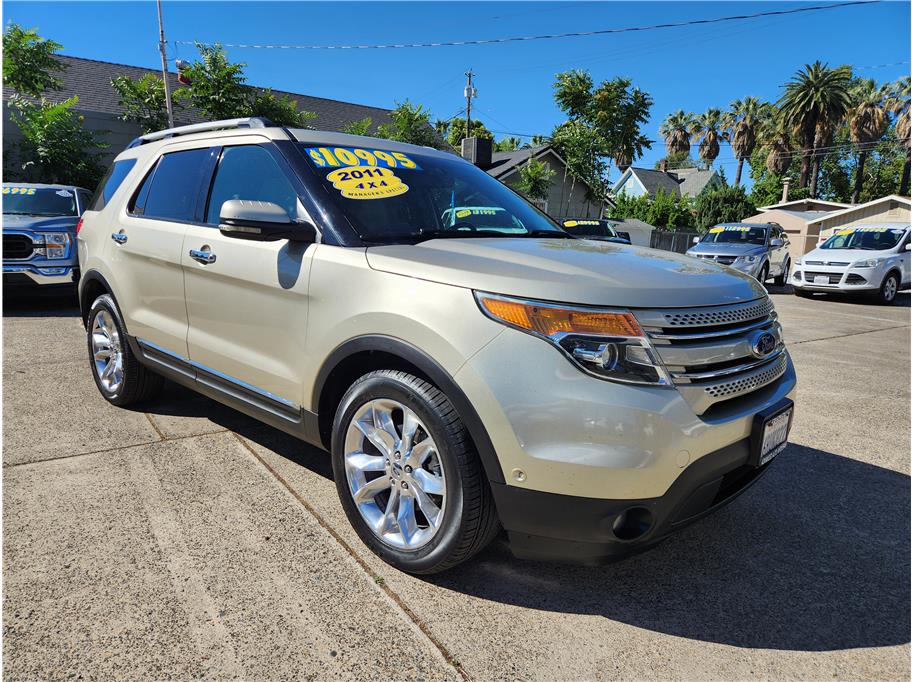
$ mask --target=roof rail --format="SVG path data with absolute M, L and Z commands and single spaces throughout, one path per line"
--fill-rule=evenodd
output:
M 238 128 L 263 128 L 275 126 L 270 120 L 262 117 L 246 117 L 233 119 L 206 122 L 171 128 L 147 134 L 136 138 L 128 145 L 128 149 L 150 142 L 173 137 L 209 131 Z

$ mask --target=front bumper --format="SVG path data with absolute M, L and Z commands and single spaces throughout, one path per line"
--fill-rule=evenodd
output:
M 789 282 L 793 287 L 804 291 L 846 293 L 876 290 L 880 287 L 885 274 L 882 268 L 853 268 L 810 265 L 796 266 L 790 278 Z
M 73 286 L 79 280 L 79 273 L 78 268 L 72 265 L 63 265 L 11 263 L 3 263 L 3 287 L 18 288 L 27 288 L 57 286 Z
M 749 441 L 745 439 L 706 455 L 687 467 L 663 496 L 655 498 L 609 500 L 577 497 L 527 490 L 504 484 L 491 484 L 501 523 L 507 530 L 511 551 L 519 558 L 541 560 L 571 559 L 583 563 L 600 563 L 617 559 L 649 548 L 669 535 L 730 502 L 759 479 L 773 462 L 757 467 L 749 464 Z

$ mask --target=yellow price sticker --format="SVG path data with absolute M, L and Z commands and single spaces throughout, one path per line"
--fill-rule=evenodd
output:
M 304 149 L 312 162 L 319 167 L 370 167 L 393 168 L 404 168 L 412 170 L 421 170 L 419 165 L 406 154 L 399 152 L 392 152 L 374 149 L 335 147 L 313 147 Z
M 389 169 L 377 167 L 367 168 L 349 167 L 332 170 L 326 177 L 341 194 L 345 198 L 362 200 L 383 199 L 400 195 L 408 191 L 409 187 Z
M 723 232 L 725 228 L 721 227 L 714 227 L 709 230 L 709 234 L 714 234 Z
M 472 213 L 472 211 L 467 209 L 463 209 L 456 212 L 455 216 L 458 218 L 464 218 L 470 216 Z
M 575 227 L 579 225 L 578 221 L 574 220 L 567 220 L 562 224 L 566 227 Z
M 4 187 L 1 194 L 6 195 L 10 194 L 15 195 L 34 195 L 36 192 L 36 188 L 16 187 Z

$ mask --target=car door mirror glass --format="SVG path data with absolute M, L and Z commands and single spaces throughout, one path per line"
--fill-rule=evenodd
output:
M 263 201 L 233 199 L 224 202 L 220 210 L 219 229 L 222 234 L 236 238 L 260 241 L 272 241 L 282 239 L 311 243 L 316 240 L 316 228 L 308 222 L 293 221 L 286 211 L 275 203 Z
M 780 238 L 773 238 L 770 242 L 771 247 L 776 248 L 782 247 L 784 244 L 783 240 Z
M 697 244 L 700 242 L 700 238 L 698 237 L 694 237 L 693 239 L 693 243 L 696 244 Z

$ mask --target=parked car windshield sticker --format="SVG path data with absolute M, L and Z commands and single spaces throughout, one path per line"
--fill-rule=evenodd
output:
M 366 168 L 350 167 L 333 170 L 326 176 L 336 189 L 340 190 L 344 198 L 365 200 L 389 198 L 400 195 L 408 191 L 408 186 L 388 168 L 374 167 Z
M 70 191 L 66 190 L 58 190 L 55 194 L 62 197 L 72 197 L 73 195 Z
M 720 233 L 724 231 L 731 231 L 746 232 L 750 230 L 750 227 L 740 226 L 717 226 L 710 229 L 709 232 L 710 234 Z
M 1 190 L 3 195 L 11 194 L 32 195 L 36 194 L 36 188 L 16 187 L 5 187 Z
M 567 227 L 574 227 L 584 225 L 599 225 L 601 221 L 595 220 L 567 220 L 562 224 Z
M 881 227 L 859 227 L 855 228 L 846 228 L 839 231 L 835 234 L 842 235 L 850 234 L 854 232 L 869 232 L 880 233 L 889 231 L 895 234 L 903 233 L 904 229 Z
M 316 148 L 304 148 L 310 158 L 318 167 L 365 167 L 402 168 L 412 170 L 421 170 L 419 165 L 404 153 L 371 149 L 336 147 L 320 147 Z

